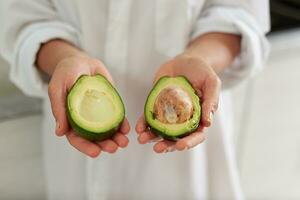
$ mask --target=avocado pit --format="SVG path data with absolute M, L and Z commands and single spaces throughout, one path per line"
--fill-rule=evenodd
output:
M 163 123 L 168 124 L 176 124 L 183 123 L 189 120 L 193 115 L 193 109 L 194 111 L 192 100 L 188 93 L 183 89 L 180 87 L 176 87 L 172 86 L 174 87 L 167 87 L 162 90 L 159 94 L 154 104 L 154 114 L 156 119 Z

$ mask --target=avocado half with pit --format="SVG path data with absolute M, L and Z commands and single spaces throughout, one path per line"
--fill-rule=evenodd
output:
M 177 140 L 183 137 L 188 135 L 193 132 L 198 128 L 201 116 L 201 109 L 200 100 L 196 92 L 186 77 L 182 76 L 172 77 L 164 76 L 157 81 L 150 93 L 145 104 L 144 111 L 145 119 L 148 124 L 151 131 L 161 136 L 165 139 L 170 140 Z
M 91 141 L 100 141 L 111 137 L 118 129 L 125 117 L 125 109 L 121 98 L 117 91 L 105 77 L 101 75 L 97 75 L 93 76 L 83 75 L 74 84 L 67 97 L 67 111 L 69 123 L 76 133 L 82 137 Z

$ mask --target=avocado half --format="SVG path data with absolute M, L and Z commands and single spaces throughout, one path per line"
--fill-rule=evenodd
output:
M 200 100 L 196 92 L 186 77 L 182 76 L 172 77 L 164 76 L 157 81 L 147 98 L 144 109 L 144 113 L 145 119 L 148 124 L 151 131 L 161 136 L 165 139 L 174 141 L 188 135 L 193 132 L 198 128 L 201 116 L 201 109 Z
M 97 75 L 93 76 L 83 75 L 75 83 L 68 94 L 67 99 L 67 112 L 69 123 L 76 133 L 82 137 L 91 141 L 100 141 L 111 137 L 119 128 L 125 116 L 125 109 L 121 98 L 117 91 L 105 77 L 101 75 Z

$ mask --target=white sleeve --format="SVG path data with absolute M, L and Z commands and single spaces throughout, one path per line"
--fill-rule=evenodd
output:
M 18 0 L 2 0 L 0 3 L 0 22 L 1 26 L 0 33 L 0 53 L 9 63 L 11 65 L 10 76 L 11 81 L 17 85 L 25 94 L 38 97 L 45 97 L 47 94 L 47 82 L 44 77 L 42 72 L 39 71 L 35 65 L 36 60 L 36 56 L 42 43 L 44 43 L 52 39 L 56 39 L 57 38 L 66 40 L 76 45 L 79 45 L 79 34 L 77 30 L 69 24 L 59 18 L 50 0 L 32 0 L 28 1 Z
M 219 4 L 209 6 L 203 9 L 194 27 L 194 29 L 191 35 L 191 40 L 203 34 L 211 32 L 221 32 L 241 35 L 242 38 L 241 43 L 241 51 L 239 56 L 234 61 L 231 66 L 226 69 L 220 76 L 222 81 L 223 89 L 231 87 L 246 78 L 253 75 L 262 69 L 267 59 L 269 52 L 269 45 L 264 34 L 269 30 L 269 20 L 267 19 L 261 20 L 265 22 L 265 23 L 258 22 L 258 16 L 255 15 L 243 6 L 233 5 L 235 6 L 227 5 L 217 5 Z M 267 14 L 268 10 L 267 6 L 263 11 Z

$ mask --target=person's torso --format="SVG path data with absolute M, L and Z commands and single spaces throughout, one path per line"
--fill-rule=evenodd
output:
M 100 157 L 94 160 L 88 160 L 87 171 L 84 163 L 79 164 L 75 157 L 82 157 L 73 152 L 73 159 L 78 167 L 70 169 L 69 177 L 77 177 L 77 181 L 86 181 L 86 190 L 90 200 L 129 199 L 167 199 L 207 199 L 207 194 L 215 196 L 211 192 L 228 196 L 231 199 L 235 199 L 236 193 L 241 193 L 237 184 L 231 180 L 236 179 L 233 169 L 232 160 L 229 150 L 228 134 L 231 125 L 230 112 L 222 109 L 215 114 L 214 123 L 207 133 L 210 136 L 206 142 L 188 151 L 171 153 L 160 155 L 155 154 L 152 148 L 153 144 L 141 145 L 137 144 L 136 135 L 133 130 L 138 116 L 142 114 L 145 100 L 151 87 L 154 75 L 160 65 L 177 54 L 182 52 L 187 44 L 195 22 L 201 13 L 205 0 L 126 0 L 122 1 L 112 0 L 92 0 L 88 1 L 80 0 L 52 0 L 54 6 L 62 19 L 69 23 L 79 30 L 81 48 L 90 54 L 102 60 L 112 75 L 126 106 L 127 115 L 132 127 L 129 146 L 113 155 L 103 153 Z M 44 130 L 46 135 L 45 142 L 54 153 L 59 150 L 57 140 L 49 141 L 50 128 L 55 126 L 52 122 L 50 104 L 46 101 L 45 108 L 45 121 Z M 60 158 L 68 162 L 68 153 L 60 153 Z M 226 108 L 229 101 L 225 98 L 221 107 Z M 70 148 L 66 141 L 60 149 Z M 74 174 L 80 174 L 88 179 L 83 180 Z M 58 158 L 54 159 L 49 162 L 56 162 Z
M 202 7 L 203 2 L 175 0 L 161 1 L 136 0 L 128 1 L 109 1 L 105 0 L 93 1 L 64 1 L 54 0 L 55 5 L 62 18 L 80 30 L 80 37 L 81 47 L 90 54 L 102 60 L 112 75 L 126 106 L 127 115 L 133 127 L 138 116 L 143 114 L 143 108 L 145 100 L 152 86 L 152 81 L 157 70 L 162 63 L 184 50 L 188 41 L 193 22 L 197 16 L 196 12 Z M 136 141 L 136 135 L 132 132 L 130 136 L 130 144 L 126 149 L 122 150 L 115 155 L 102 155 L 99 159 L 88 162 L 88 189 L 91 199 L 118 199 L 122 196 L 126 199 L 193 199 L 205 194 L 205 178 L 204 174 L 205 168 L 204 155 L 203 151 L 204 147 L 200 147 L 193 151 L 173 154 L 157 155 L 152 151 L 152 145 L 139 145 Z M 200 159 L 196 159 L 198 164 L 195 164 L 196 153 Z

